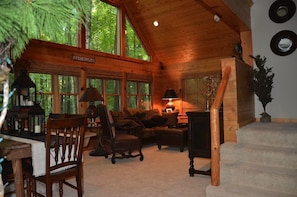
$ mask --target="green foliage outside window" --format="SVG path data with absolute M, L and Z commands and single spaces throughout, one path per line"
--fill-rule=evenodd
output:
M 44 74 L 34 73 L 30 73 L 30 77 L 32 80 L 36 85 L 36 92 L 37 90 L 36 97 L 36 102 L 40 104 L 40 106 L 44 109 L 46 118 L 46 120 L 48 116 L 52 111 L 52 97 L 53 99 L 52 92 L 52 78 L 50 74 Z
M 118 80 L 106 80 L 106 87 L 107 101 L 103 102 L 106 104 L 107 104 L 108 109 L 114 111 L 120 111 L 121 107 L 120 106 L 120 98 L 121 90 L 120 92 L 121 86 L 120 81 Z
M 137 82 L 132 81 L 128 81 L 130 82 L 127 82 L 127 92 L 128 98 L 127 103 L 128 101 L 128 106 L 126 106 L 130 109 L 137 109 L 138 104 L 137 89 Z
M 87 48 L 98 51 L 114 54 L 119 54 L 119 50 L 117 48 L 120 44 L 119 45 L 118 21 L 118 9 L 115 7 L 99 0 L 93 0 L 92 3 L 91 21 L 89 24 L 89 37 L 87 38 L 89 45 Z
M 92 7 L 89 19 L 86 23 L 86 48 L 97 51 L 118 55 L 120 55 L 121 42 L 120 41 L 120 27 L 121 27 L 119 19 L 119 8 L 116 7 L 107 3 L 105 3 L 100 0 L 92 0 Z M 76 20 L 70 19 L 70 21 L 61 21 L 59 27 L 56 27 L 56 35 L 49 36 L 41 32 L 41 40 L 49 41 L 57 43 L 62 44 L 73 46 L 77 46 L 77 40 L 78 25 Z M 137 59 L 148 61 L 151 60 L 147 53 L 140 40 L 129 21 L 126 17 L 126 26 L 125 30 L 126 34 L 126 52 L 125 56 Z
M 127 84 L 128 104 L 128 108 L 133 109 L 138 109 L 147 110 L 151 109 L 151 85 L 150 83 L 142 82 L 128 81 Z
M 77 78 L 78 77 L 72 76 L 63 76 L 59 75 L 58 77 L 59 85 L 59 90 L 61 106 L 61 113 L 65 113 L 74 114 L 78 113 L 78 88 L 77 83 L 78 85 Z
M 149 61 L 150 59 L 150 57 L 148 56 L 146 51 L 136 33 L 130 23 L 128 19 L 126 17 L 126 56 L 129 57 L 144 60 Z

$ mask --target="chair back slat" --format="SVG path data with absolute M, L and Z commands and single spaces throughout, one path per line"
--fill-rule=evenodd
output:
M 108 111 L 106 106 L 102 104 L 99 104 L 98 109 L 99 116 L 100 120 L 101 127 L 103 132 L 103 136 L 107 138 L 112 140 L 115 136 L 115 128 L 113 124 L 113 120 L 111 115 L 107 115 L 111 113 Z
M 46 174 L 49 174 L 62 168 L 68 167 L 72 167 L 79 164 L 81 162 L 85 128 L 86 122 L 86 118 L 83 116 L 79 117 L 54 119 L 50 118 L 49 117 L 47 125 L 46 148 Z

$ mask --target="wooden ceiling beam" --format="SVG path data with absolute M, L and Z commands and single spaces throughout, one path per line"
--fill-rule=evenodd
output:
M 217 14 L 221 17 L 221 21 L 223 22 L 236 32 L 238 33 L 242 32 L 249 31 L 251 27 L 250 20 L 250 8 L 252 4 L 251 0 L 241 0 L 238 4 L 238 1 L 230 0 L 195 0 L 196 2 L 212 14 L 214 15 Z

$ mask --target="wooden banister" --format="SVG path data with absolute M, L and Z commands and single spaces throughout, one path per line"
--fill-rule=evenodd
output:
M 223 100 L 224 95 L 229 78 L 230 72 L 231 72 L 231 68 L 229 65 L 225 70 L 221 81 L 214 101 L 211 108 L 210 113 L 211 134 L 211 184 L 214 186 L 219 186 L 220 182 L 220 137 L 219 110 Z

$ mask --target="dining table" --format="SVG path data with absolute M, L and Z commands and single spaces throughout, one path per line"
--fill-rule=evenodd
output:
M 24 197 L 24 187 L 23 176 L 22 163 L 22 159 L 27 158 L 32 156 L 31 148 L 31 144 L 10 139 L 6 139 L 4 138 L 2 142 L 0 144 L 0 157 L 3 157 L 9 161 L 11 161 L 13 170 L 15 185 L 15 189 L 16 197 Z
M 24 197 L 24 183 L 23 178 L 22 159 L 27 158 L 32 158 L 33 175 L 36 176 L 45 175 L 45 135 L 33 135 L 28 132 L 23 132 L 1 131 L 0 137 L 4 139 L 0 144 L 0 157 L 3 157 L 12 162 L 13 174 L 14 174 L 15 188 L 16 197 Z

